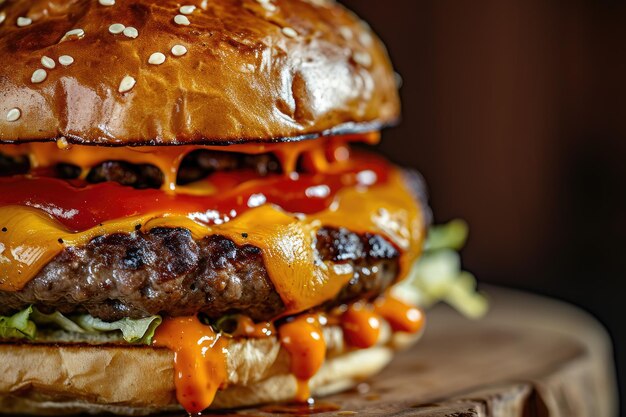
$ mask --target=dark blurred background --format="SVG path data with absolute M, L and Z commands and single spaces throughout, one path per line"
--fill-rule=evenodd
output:
M 480 281 L 530 290 L 572 302 L 592 313 L 606 326 L 613 337 L 621 382 L 626 382 L 626 196 L 626 1 L 608 0 L 394 0 L 378 1 L 346 0 L 342 2 L 366 19 L 386 42 L 398 72 L 403 76 L 404 124 L 385 133 L 382 150 L 397 162 L 418 168 L 428 181 L 436 220 L 440 222 L 461 216 L 471 225 L 471 239 L 464 253 L 465 267 L 476 274 Z M 626 399 L 625 383 L 621 384 L 622 401 Z

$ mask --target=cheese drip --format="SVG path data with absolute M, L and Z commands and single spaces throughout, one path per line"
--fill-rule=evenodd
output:
M 61 163 L 78 166 L 81 170 L 81 178 L 85 178 L 92 167 L 107 161 L 122 161 L 134 164 L 147 164 L 156 166 L 164 175 L 162 190 L 172 192 L 178 191 L 177 178 L 180 165 L 186 155 L 197 150 L 203 150 L 249 154 L 273 153 L 279 159 L 283 172 L 288 173 L 295 172 L 297 163 L 301 155 L 307 155 L 308 168 L 317 172 L 329 172 L 333 166 L 327 162 L 325 153 L 332 153 L 346 143 L 360 142 L 374 144 L 379 143 L 380 135 L 377 131 L 366 134 L 341 136 L 289 143 L 272 143 L 266 144 L 258 143 L 231 145 L 227 150 L 222 146 L 182 146 L 160 147 L 150 146 L 128 147 L 111 147 L 76 145 L 61 147 L 54 143 L 29 143 L 17 145 L 5 145 L 0 148 L 0 152 L 10 156 L 28 155 L 32 169 L 49 168 Z M 342 161 L 341 153 L 329 156 L 336 161 Z
M 315 233 L 322 227 L 343 227 L 358 233 L 370 232 L 384 235 L 401 250 L 401 276 L 406 275 L 410 266 L 420 253 L 424 236 L 424 223 L 421 209 L 405 185 L 400 170 L 392 169 L 387 182 L 368 187 L 357 186 L 342 189 L 328 209 L 304 216 L 287 213 L 278 207 L 267 204 L 250 210 L 230 221 L 219 225 L 200 224 L 187 217 L 187 213 L 161 212 L 156 209 L 152 212 L 106 222 L 88 230 L 75 233 L 71 232 L 48 214 L 38 209 L 24 206 L 0 206 L 0 225 L 5 231 L 0 232 L 0 291 L 18 291 L 37 275 L 42 268 L 68 246 L 81 246 L 98 236 L 120 233 L 134 233 L 139 226 L 145 232 L 161 227 L 189 229 L 196 240 L 211 235 L 222 235 L 240 245 L 250 244 L 260 248 L 270 278 L 286 306 L 286 315 L 299 313 L 333 299 L 354 274 L 348 265 L 321 261 L 315 249 Z

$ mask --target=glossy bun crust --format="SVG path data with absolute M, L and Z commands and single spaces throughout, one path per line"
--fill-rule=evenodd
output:
M 11 0 L 0 4 L 0 47 L 0 142 L 43 141 L 65 137 L 71 143 L 114 145 L 162 144 L 166 145 L 194 143 L 224 145 L 238 142 L 292 140 L 326 134 L 370 130 L 395 122 L 399 116 L 399 102 L 394 73 L 384 46 L 367 25 L 332 0 L 116 0 L 112 6 L 109 0 Z M 108 28 L 115 22 L 137 29 L 113 35 Z M 166 56 L 165 62 L 159 65 L 149 63 L 150 56 L 158 51 Z M 180 57 L 171 52 L 175 45 L 183 45 L 188 51 Z M 197 6 L 190 14 L 180 16 L 180 5 Z M 66 66 L 59 63 L 60 56 L 71 56 L 75 61 Z M 53 59 L 55 67 L 50 69 L 41 61 L 44 56 Z M 46 78 L 40 82 L 42 72 L 32 75 L 38 69 L 46 70 Z M 127 75 L 126 92 L 120 87 Z

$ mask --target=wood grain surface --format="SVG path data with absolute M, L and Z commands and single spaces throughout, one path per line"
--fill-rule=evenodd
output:
M 308 410 L 286 407 L 278 414 L 271 407 L 205 415 L 271 417 L 291 415 L 340 416 L 499 417 L 613 417 L 617 415 L 616 386 L 610 340 L 601 326 L 589 316 L 577 309 L 562 303 L 528 294 L 495 288 L 487 288 L 492 307 L 487 317 L 479 321 L 469 321 L 444 305 L 429 311 L 427 335 L 411 350 L 401 353 L 383 373 L 358 385 L 353 391 L 318 400 L 319 410 Z M 325 407 L 334 411 L 320 413 Z

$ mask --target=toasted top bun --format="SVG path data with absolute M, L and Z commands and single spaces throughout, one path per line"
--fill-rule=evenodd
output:
M 191 144 L 224 145 L 243 142 L 293 140 L 327 134 L 371 130 L 396 121 L 399 116 L 399 103 L 394 73 L 384 46 L 367 25 L 341 6 L 330 0 L 114 0 L 12 0 L 0 5 L 0 75 L 0 142 L 49 141 L 64 137 L 71 143 L 114 145 L 160 145 Z

